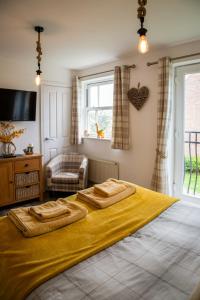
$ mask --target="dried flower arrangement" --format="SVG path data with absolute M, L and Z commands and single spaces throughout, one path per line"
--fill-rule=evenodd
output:
M 14 138 L 18 138 L 19 137 L 24 133 L 25 129 L 21 129 L 17 130 L 16 129 L 15 125 L 10 122 L 0 122 L 0 142 L 1 142 L 6 145 L 8 145 L 8 147 L 5 146 L 4 149 L 4 156 L 13 156 L 16 149 L 16 148 L 13 142 L 12 142 Z M 11 149 L 11 146 L 13 146 L 13 149 Z
M 15 125 L 14 125 L 9 122 L 0 122 L 0 142 L 7 143 L 12 142 L 13 139 L 17 137 L 19 137 L 24 133 L 25 129 L 14 130 L 16 129 Z

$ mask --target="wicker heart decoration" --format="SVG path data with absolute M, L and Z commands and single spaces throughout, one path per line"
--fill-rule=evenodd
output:
M 138 88 L 131 88 L 127 93 L 129 101 L 132 103 L 137 110 L 140 110 L 146 101 L 149 95 L 149 89 L 147 87 L 143 86 L 140 88 L 140 83 L 138 83 Z

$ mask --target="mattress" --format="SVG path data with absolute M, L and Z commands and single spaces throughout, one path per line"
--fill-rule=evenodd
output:
M 103 299 L 128 300 L 146 299 L 147 300 L 181 300 L 190 299 L 192 293 L 194 289 L 200 281 L 200 206 L 187 202 L 179 201 L 169 208 L 158 217 L 138 231 L 117 243 L 69 269 L 44 283 L 33 291 L 25 300 L 81 300 L 92 299 L 99 300 Z

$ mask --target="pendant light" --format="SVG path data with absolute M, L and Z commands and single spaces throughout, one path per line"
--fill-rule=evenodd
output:
M 145 5 L 147 4 L 147 0 L 138 0 L 139 7 L 137 11 L 138 13 L 137 17 L 141 20 L 140 21 L 141 26 L 139 30 L 137 32 L 139 35 L 138 51 L 143 54 L 147 52 L 149 49 L 148 43 L 146 35 L 147 31 L 147 29 L 143 27 L 144 19 L 144 18 L 146 15 L 146 10 Z
M 38 41 L 37 39 L 36 44 L 37 58 L 36 56 L 37 60 L 37 64 L 38 68 L 36 71 L 36 75 L 35 82 L 37 86 L 39 86 L 41 82 L 41 76 L 40 76 L 42 72 L 40 68 L 41 64 L 40 66 L 41 61 L 42 51 L 40 39 L 40 33 L 44 31 L 44 28 L 40 26 L 35 26 L 35 30 L 38 34 Z

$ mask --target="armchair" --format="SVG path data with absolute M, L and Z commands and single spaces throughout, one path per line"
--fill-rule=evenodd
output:
M 88 159 L 83 155 L 74 153 L 72 154 L 61 154 L 52 159 L 47 165 L 46 167 L 47 189 L 50 191 L 58 191 L 75 192 L 79 190 L 83 189 L 87 187 L 88 167 Z

